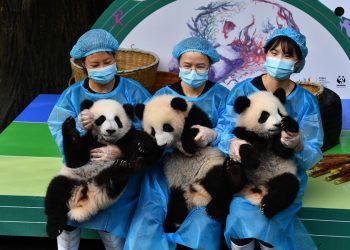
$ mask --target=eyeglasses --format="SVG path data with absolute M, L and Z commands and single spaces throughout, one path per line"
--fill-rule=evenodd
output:
M 210 69 L 198 68 L 194 68 L 195 71 L 199 74 L 204 74 L 208 73 L 208 70 Z M 180 68 L 183 72 L 187 74 L 191 73 L 192 69 L 193 71 L 192 67 L 180 67 Z

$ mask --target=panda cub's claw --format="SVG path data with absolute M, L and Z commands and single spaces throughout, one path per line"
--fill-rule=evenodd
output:
M 122 159 L 116 159 L 113 165 L 113 166 L 117 168 L 119 173 L 126 173 L 130 174 L 135 173 L 143 169 L 144 165 L 144 161 L 142 157 L 138 157 L 135 161 L 130 161 Z
M 236 163 L 233 159 L 234 158 L 226 158 L 223 165 L 224 165 L 225 170 L 226 169 L 233 165 L 237 164 Z
M 147 151 L 146 150 L 141 143 L 142 142 L 138 142 L 137 145 L 137 149 L 139 153 L 143 154 Z
M 153 147 L 153 138 L 152 138 L 146 133 L 141 133 L 138 141 L 136 147 L 138 152 L 142 155 L 146 154 L 152 151 Z
M 276 203 L 275 205 L 273 201 L 269 199 L 268 195 L 266 196 L 264 196 L 261 202 L 261 204 L 260 209 L 263 214 L 268 218 L 270 218 L 277 214 L 279 211 L 279 209 Z M 279 201 L 274 201 L 277 202 Z
M 223 167 L 229 183 L 232 192 L 236 193 L 240 191 L 242 189 L 246 182 L 246 177 L 244 173 L 244 171 L 241 164 L 235 161 L 231 158 L 227 157 L 224 162 Z
M 134 166 L 134 162 L 132 162 L 122 159 L 116 159 L 113 164 L 113 166 L 118 168 L 126 170 L 127 169 L 132 169 Z
M 282 130 L 287 131 L 285 132 L 290 132 L 295 133 L 299 132 L 299 126 L 297 122 L 289 116 L 286 116 L 282 118 L 281 126 Z

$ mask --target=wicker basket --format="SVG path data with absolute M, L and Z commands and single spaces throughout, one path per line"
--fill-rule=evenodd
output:
M 153 85 L 156 79 L 157 68 L 159 63 L 159 59 L 157 55 L 151 52 L 135 49 L 118 49 L 115 55 L 116 63 L 117 61 L 118 70 L 117 74 L 121 76 L 133 79 L 137 81 L 143 85 L 147 90 L 152 91 L 153 89 Z M 82 66 L 81 60 L 71 58 L 72 77 L 77 81 L 81 80 L 87 77 L 87 76 Z
M 175 83 L 180 80 L 179 77 L 178 73 L 172 72 L 168 72 L 158 71 L 156 75 L 156 80 L 153 86 L 153 87 L 152 91 L 150 91 L 152 94 L 156 92 L 159 89 L 165 86 L 174 84 Z
M 314 95 L 318 98 L 318 100 L 320 99 L 323 93 L 324 89 L 325 88 L 321 85 L 316 83 L 310 82 L 298 82 L 302 87 Z
M 157 91 L 157 90 L 167 85 L 170 85 L 180 80 L 178 74 L 179 73 L 171 72 L 166 72 L 158 71 L 156 76 L 156 80 L 153 86 L 153 90 L 149 92 L 153 93 Z M 314 95 L 319 99 L 320 99 L 323 93 L 324 89 L 325 88 L 321 85 L 316 83 L 310 82 L 302 82 L 301 81 L 297 82 L 299 84 L 305 89 L 310 92 Z

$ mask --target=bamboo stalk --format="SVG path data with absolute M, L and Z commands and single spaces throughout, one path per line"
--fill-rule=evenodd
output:
M 323 157 L 328 157 L 326 158 L 331 157 L 350 157 L 350 154 L 324 154 Z
M 309 172 L 309 176 L 314 177 L 318 177 L 327 174 L 331 174 L 325 178 L 326 181 L 334 181 L 335 184 L 338 185 L 345 182 L 350 181 L 350 154 L 327 154 L 329 155 L 324 155 L 324 158 L 319 161 Z
M 330 170 L 328 169 L 320 169 L 322 170 L 317 170 L 313 172 L 312 171 L 309 175 L 312 177 L 318 177 L 326 174 L 330 172 Z
M 338 172 L 338 173 L 328 176 L 324 179 L 327 181 L 331 181 L 336 179 L 340 177 L 342 177 L 342 173 Z
M 350 173 L 346 174 L 345 176 L 343 176 L 339 179 L 334 181 L 335 184 L 337 185 L 350 181 Z

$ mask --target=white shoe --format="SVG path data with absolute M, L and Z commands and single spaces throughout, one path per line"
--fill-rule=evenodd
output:
M 255 246 L 255 239 L 252 240 L 252 241 L 245 245 L 241 246 L 237 245 L 231 241 L 231 249 L 234 250 L 254 250 Z
M 124 238 L 118 237 L 115 236 L 110 233 L 103 231 L 98 231 L 99 234 L 102 241 L 104 245 L 106 250 L 121 250 L 124 248 L 125 240 Z
M 80 228 L 77 228 L 72 231 L 68 231 L 64 230 L 62 232 L 57 238 L 57 244 L 58 250 L 77 250 L 79 249 L 80 239 Z
M 264 245 L 260 242 L 259 241 L 260 249 L 263 250 L 275 250 L 275 249 L 273 246 L 272 248 Z

